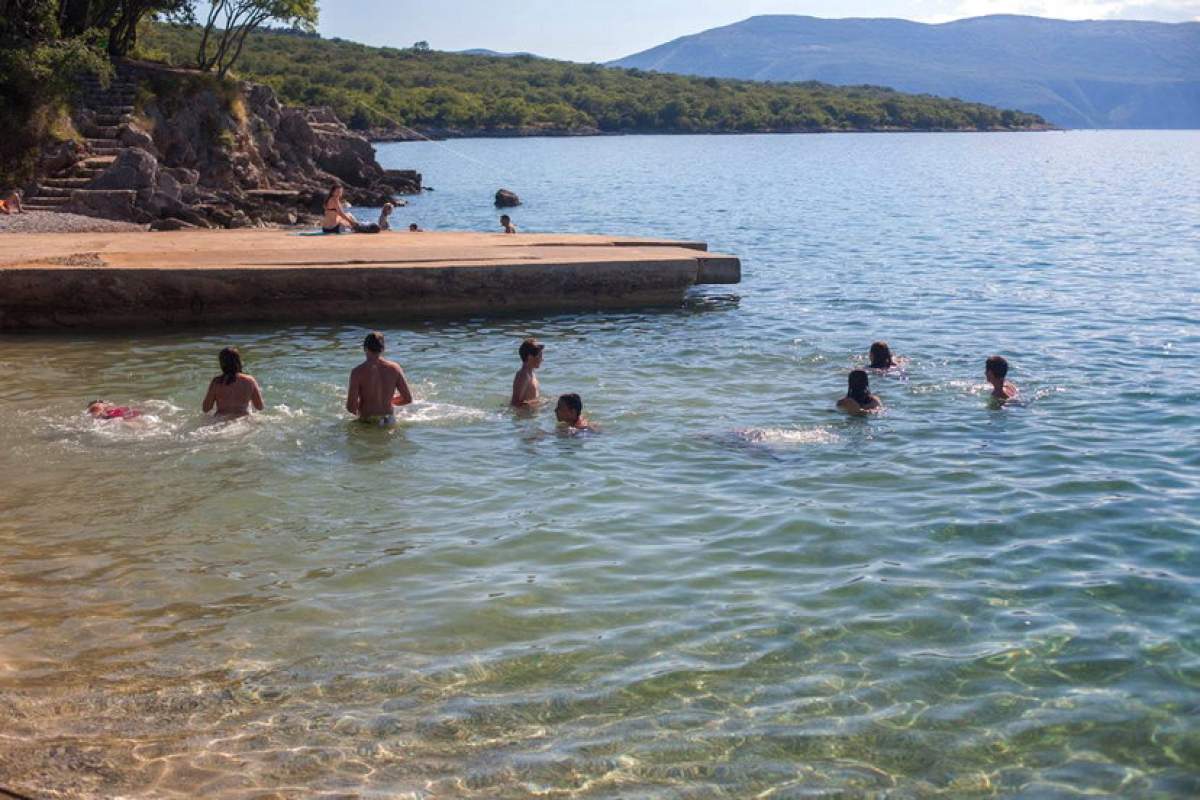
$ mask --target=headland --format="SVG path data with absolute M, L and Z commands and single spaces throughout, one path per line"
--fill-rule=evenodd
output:
M 741 262 L 735 256 L 709 253 L 704 243 L 592 235 L 520 234 L 445 232 L 319 235 L 283 230 L 246 229 L 234 231 L 198 230 L 154 233 L 8 234 L 0 239 L 0 330 L 90 329 L 203 325 L 211 323 L 385 318 L 403 320 L 472 314 L 675 305 L 692 285 L 739 283 Z

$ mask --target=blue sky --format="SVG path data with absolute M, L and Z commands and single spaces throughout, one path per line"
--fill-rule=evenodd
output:
M 528 51 L 551 57 L 580 61 L 605 61 L 628 55 L 687 34 L 738 21 L 754 14 L 803 14 L 822 17 L 896 17 L 933 23 L 992 13 L 1015 13 L 1071 19 L 1145 19 L 1174 22 L 1200 19 L 1200 0 L 926 0 L 922 3 L 902 0 L 604 0 L 439 0 L 322 0 L 320 32 L 373 45 L 409 46 L 420 39 L 437 49 L 456 50 L 479 47 L 502 51 Z

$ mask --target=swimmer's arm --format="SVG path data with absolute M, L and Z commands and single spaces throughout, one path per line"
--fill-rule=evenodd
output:
M 202 409 L 203 413 L 208 414 L 214 408 L 216 401 L 216 378 L 210 384 L 207 392 L 202 404 Z
M 351 375 L 345 407 L 348 412 L 353 415 L 358 415 L 360 404 L 360 394 L 359 377 L 356 371 Z
M 258 411 L 264 411 L 264 404 L 260 388 L 256 380 L 251 379 L 251 401 L 254 408 Z
M 393 405 L 407 405 L 413 403 L 413 398 L 403 370 L 398 367 L 395 389 L 400 396 L 401 403 L 397 403 L 393 398 Z
M 858 402 L 848 397 L 844 397 L 837 401 L 837 408 L 851 415 L 857 416 L 861 416 L 867 413 Z

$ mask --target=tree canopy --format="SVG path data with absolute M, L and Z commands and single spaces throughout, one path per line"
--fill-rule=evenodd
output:
M 238 74 L 273 86 L 287 104 L 328 105 L 355 128 L 388 127 L 397 123 L 427 132 L 508 132 L 531 129 L 552 132 L 701 132 L 1020 129 L 1044 124 L 1039 116 L 956 100 L 908 94 L 873 86 L 837 87 L 812 82 L 776 84 L 682 76 L 550 60 L 525 55 L 498 57 L 439 52 L 420 45 L 409 48 L 371 47 L 336 39 L 323 39 L 309 31 L 263 29 L 246 34 Z M 156 25 L 147 33 L 147 46 L 176 64 L 189 64 L 204 33 L 200 26 Z

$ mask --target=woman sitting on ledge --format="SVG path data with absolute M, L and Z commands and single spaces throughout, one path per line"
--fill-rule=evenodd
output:
M 359 225 L 358 221 L 344 210 L 342 199 L 344 190 L 340 184 L 334 184 L 324 202 L 324 214 L 322 224 L 322 232 L 326 234 L 336 234 L 341 233 L 343 221 L 350 231 L 358 230 Z
M 15 213 L 18 214 L 24 213 L 22 206 L 20 193 L 17 191 L 12 191 L 0 199 L 0 213 L 7 215 Z

